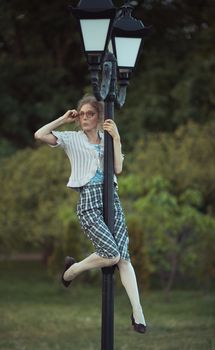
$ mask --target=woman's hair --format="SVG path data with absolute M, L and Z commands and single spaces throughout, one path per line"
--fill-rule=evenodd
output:
M 86 95 L 80 100 L 79 101 L 77 107 L 77 109 L 78 113 L 81 109 L 83 105 L 88 104 L 89 104 L 97 111 L 98 115 L 98 121 L 100 125 L 103 121 L 104 119 L 104 102 L 102 101 L 97 101 L 97 99 L 92 95 Z

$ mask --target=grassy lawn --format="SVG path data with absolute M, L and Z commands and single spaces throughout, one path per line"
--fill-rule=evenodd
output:
M 77 279 L 68 290 L 63 288 L 59 283 L 48 276 L 42 266 L 37 263 L 18 262 L 0 262 L 1 277 L 0 284 L 0 350 L 100 350 L 100 317 L 101 295 L 100 287 L 81 284 Z M 146 318 L 148 322 L 149 330 L 147 334 L 143 335 L 134 332 L 130 324 L 130 308 L 127 298 L 123 289 L 116 287 L 115 296 L 115 350 L 215 350 L 215 294 L 196 291 L 175 291 L 171 293 L 169 301 L 167 303 L 161 291 L 143 293 L 142 298 Z

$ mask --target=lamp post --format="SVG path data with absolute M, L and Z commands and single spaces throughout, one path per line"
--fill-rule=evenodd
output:
M 117 10 L 114 6 L 111 0 L 80 0 L 76 8 L 71 7 L 71 11 L 76 18 L 78 23 L 82 41 L 83 50 L 86 56 L 91 77 L 91 82 L 94 94 L 98 101 L 104 101 L 105 107 L 105 118 L 114 119 L 114 109 L 115 105 L 120 108 L 124 105 L 126 94 L 126 90 L 132 73 L 143 46 L 144 39 L 150 31 L 149 27 L 146 28 L 141 21 L 134 18 L 131 14 L 133 8 L 128 1 L 124 1 L 124 5 Z M 101 350 L 113 350 L 114 346 L 114 288 L 113 281 L 114 267 L 102 268 L 102 323 Z M 113 144 L 112 137 L 105 131 L 104 140 L 104 188 L 103 192 L 104 214 L 104 218 L 105 222 L 114 236 L 114 212 L 113 149 Z M 100 73 L 102 69 L 101 82 L 100 84 Z

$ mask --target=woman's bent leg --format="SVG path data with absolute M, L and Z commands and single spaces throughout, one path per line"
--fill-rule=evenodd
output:
M 95 253 L 94 253 L 89 256 L 81 261 L 74 264 L 64 273 L 64 277 L 63 278 L 67 281 L 71 281 L 81 273 L 88 270 L 95 268 L 99 268 L 111 266 L 117 264 L 119 261 L 120 257 L 119 255 L 115 257 L 111 258 L 104 258 Z
M 140 323 L 146 325 L 145 319 L 143 314 L 142 307 L 140 303 L 139 293 L 137 283 L 136 276 L 132 265 L 129 261 L 123 260 L 122 259 L 117 263 L 119 270 L 120 276 L 123 286 L 124 286 L 130 301 L 132 307 L 133 315 L 135 322 L 139 324 Z

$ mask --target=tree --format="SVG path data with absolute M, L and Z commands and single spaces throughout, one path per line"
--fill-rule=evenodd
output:
M 90 81 L 84 56 L 81 51 L 79 33 L 74 19 L 69 13 L 67 0 L 60 1 L 53 0 L 51 4 L 46 0 L 39 4 L 34 0 L 30 2 L 23 0 L 7 1 L 0 2 L 0 77 L 1 81 L 0 94 L 0 108 L 1 126 L 0 135 L 3 140 L 2 145 L 5 149 L 2 155 L 7 155 L 12 153 L 14 149 L 18 149 L 33 145 L 31 135 L 38 127 L 59 115 L 72 106 L 76 105 L 77 101 L 88 88 Z M 136 17 L 141 18 L 146 25 L 152 25 L 154 30 L 150 38 L 145 44 L 145 50 L 131 81 L 131 85 L 128 89 L 128 96 L 123 112 L 118 113 L 117 119 L 125 144 L 125 152 L 132 150 L 136 139 L 142 137 L 145 131 L 172 131 L 185 122 L 190 119 L 202 124 L 214 118 L 214 81 L 212 72 L 214 68 L 214 46 L 213 41 L 215 29 L 214 22 L 214 5 L 209 1 L 179 0 L 166 1 L 148 0 L 140 3 L 134 13 Z M 114 1 L 115 5 L 120 6 L 123 1 Z

